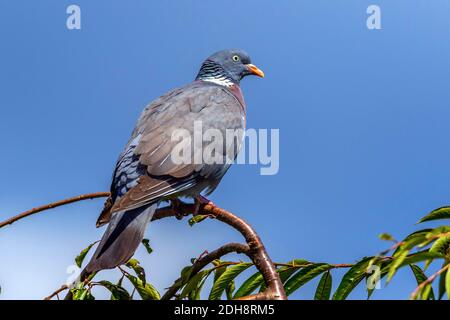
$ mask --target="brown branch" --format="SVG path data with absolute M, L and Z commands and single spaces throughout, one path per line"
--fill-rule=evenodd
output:
M 170 206 L 158 208 L 155 212 L 151 220 L 152 221 L 160 220 L 161 219 L 170 217 L 183 216 L 188 216 L 194 212 L 195 210 L 195 206 L 196 205 L 192 204 L 183 203 L 182 207 L 183 211 L 181 212 L 175 212 L 173 208 Z
M 309 263 L 302 264 L 298 264 L 280 263 L 274 263 L 275 266 L 280 267 L 300 268 L 302 268 L 314 264 L 313 262 L 309 262 Z M 354 266 L 354 264 L 335 264 L 330 266 L 333 268 L 350 268 Z
M 197 213 L 203 215 L 207 215 L 225 223 L 229 225 L 241 233 L 245 239 L 248 245 L 245 252 L 253 262 L 256 267 L 262 274 L 267 287 L 265 291 L 254 296 L 256 299 L 275 300 L 283 300 L 287 299 L 282 283 L 274 265 L 269 256 L 260 238 L 253 228 L 243 220 L 230 212 L 220 208 L 210 203 L 203 205 Z M 108 191 L 82 195 L 64 200 L 52 203 L 29 210 L 0 223 L 0 228 L 13 223 L 21 219 L 40 212 L 83 200 L 92 199 L 109 196 Z M 177 206 L 177 212 L 175 212 L 173 207 L 165 207 L 157 210 L 152 220 L 156 220 L 172 216 L 184 216 L 195 213 L 195 205 L 181 202 Z M 65 289 L 64 286 L 54 292 L 56 294 Z
M 220 258 L 225 255 L 233 252 L 240 253 L 248 254 L 250 250 L 249 246 L 244 244 L 236 243 L 229 243 L 211 252 L 201 256 L 200 258 L 196 260 L 192 266 L 190 277 L 194 276 L 206 266 L 211 263 L 215 260 Z M 166 292 L 162 297 L 161 300 L 168 300 L 175 296 L 177 292 L 182 286 L 181 281 L 181 277 L 174 282 L 174 283 Z
M 213 215 L 216 219 L 225 223 L 231 226 L 240 232 L 244 237 L 250 248 L 249 256 L 252 260 L 256 267 L 261 272 L 266 284 L 266 290 L 258 295 L 257 300 L 286 300 L 287 298 L 284 288 L 278 273 L 261 240 L 253 228 L 242 219 L 223 209 L 217 207 L 211 204 L 208 204 L 202 208 L 204 213 Z
M 0 228 L 5 227 L 3 226 L 9 225 L 21 219 L 40 212 L 51 209 L 61 206 L 80 201 L 104 197 L 107 197 L 111 194 L 107 192 L 97 192 L 99 193 L 94 193 L 82 195 L 75 197 L 56 202 L 48 204 L 43 206 L 37 207 L 19 214 L 15 216 L 0 223 Z
M 241 233 L 244 237 L 249 247 L 249 250 L 247 254 L 262 275 L 266 284 L 266 290 L 254 296 L 256 300 L 286 300 L 287 298 L 280 278 L 275 266 L 269 256 L 260 238 L 253 228 L 243 220 L 230 212 L 220 208 L 210 203 L 209 203 L 200 207 L 198 214 L 203 215 L 207 215 L 229 225 Z M 194 212 L 194 205 L 185 203 L 181 202 L 177 205 L 178 215 L 187 215 Z M 175 214 L 172 207 L 166 207 L 161 209 L 164 213 L 164 217 L 169 216 L 171 209 L 174 216 Z M 158 210 L 154 215 L 159 215 Z
M 58 296 L 58 294 L 67 289 L 68 289 L 68 286 L 66 285 L 62 285 L 61 287 L 48 296 L 43 299 L 46 300 L 51 300 L 54 296 Z

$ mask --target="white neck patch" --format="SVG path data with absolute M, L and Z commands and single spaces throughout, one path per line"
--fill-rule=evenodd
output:
M 233 86 L 234 84 L 232 81 L 227 78 L 223 77 L 208 77 L 204 78 L 201 78 L 202 81 L 205 81 L 215 83 L 222 86 L 229 87 Z

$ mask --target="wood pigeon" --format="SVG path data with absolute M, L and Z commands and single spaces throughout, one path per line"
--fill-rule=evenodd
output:
M 172 137 L 174 130 L 182 129 L 193 135 L 195 122 L 201 122 L 203 131 L 210 129 L 219 130 L 225 138 L 227 129 L 245 131 L 246 108 L 239 84 L 246 75 L 254 75 L 264 78 L 264 73 L 251 63 L 249 55 L 241 50 L 223 50 L 212 55 L 203 62 L 195 81 L 185 86 L 171 91 L 150 103 L 142 113 L 128 143 L 118 159 L 111 184 L 111 194 L 97 222 L 97 227 L 109 223 L 107 228 L 92 258 L 85 268 L 81 277 L 103 269 L 111 269 L 127 262 L 132 256 L 143 238 L 147 226 L 160 202 L 185 197 L 193 197 L 197 203 L 206 201 L 200 193 L 208 195 L 214 190 L 230 166 L 230 161 L 222 161 L 211 163 L 207 161 L 182 163 L 172 160 L 172 149 L 180 142 Z M 234 160 L 243 142 L 243 133 L 232 148 L 224 148 L 221 157 Z M 189 151 L 193 159 L 209 142 L 193 143 Z

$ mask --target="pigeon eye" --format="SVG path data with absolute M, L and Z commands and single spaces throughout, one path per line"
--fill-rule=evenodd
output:
M 240 57 L 238 55 L 234 55 L 232 58 L 232 60 L 236 62 L 240 60 Z

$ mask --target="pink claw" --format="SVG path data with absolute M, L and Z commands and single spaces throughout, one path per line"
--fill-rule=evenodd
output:
M 205 197 L 201 195 L 199 195 L 195 197 L 194 210 L 194 215 L 198 215 L 198 214 L 200 210 L 201 206 L 208 205 L 215 206 L 215 204 L 211 201 Z

